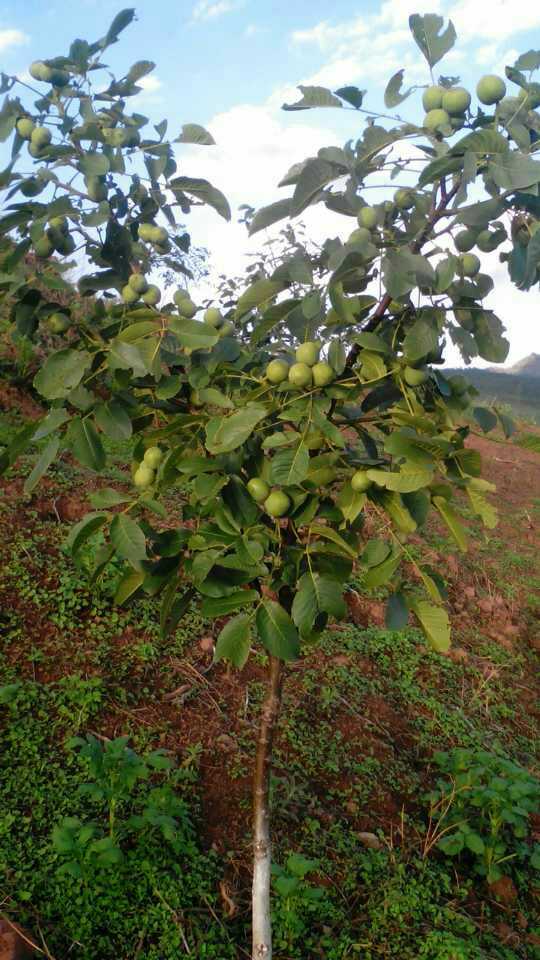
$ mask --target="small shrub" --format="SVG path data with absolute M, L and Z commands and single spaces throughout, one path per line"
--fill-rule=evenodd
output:
M 430 818 L 436 825 L 438 836 L 437 846 L 444 854 L 454 857 L 467 852 L 475 857 L 475 870 L 491 883 L 499 879 L 513 862 L 528 861 L 533 869 L 540 869 L 540 846 L 533 847 L 528 841 L 530 814 L 539 807 L 540 783 L 523 767 L 501 756 L 489 752 L 458 749 L 450 752 L 439 752 L 434 756 L 435 763 L 445 777 L 437 781 L 436 788 L 430 794 Z

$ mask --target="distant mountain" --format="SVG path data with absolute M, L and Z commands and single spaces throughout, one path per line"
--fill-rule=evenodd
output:
M 499 367 L 492 367 L 488 368 L 491 372 L 531 377 L 540 377 L 540 354 L 532 353 L 531 354 L 517 362 L 513 365 L 505 368 Z
M 443 373 L 447 375 L 457 374 L 462 376 L 478 390 L 480 402 L 509 408 L 516 416 L 529 419 L 540 425 L 540 355 L 534 353 L 508 368 L 497 367 L 483 368 L 468 367 L 455 369 L 444 368 Z

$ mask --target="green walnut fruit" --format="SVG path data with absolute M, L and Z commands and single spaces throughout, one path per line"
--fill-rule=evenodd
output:
M 307 341 L 301 344 L 296 350 L 295 355 L 297 362 L 311 367 L 318 362 L 320 351 L 320 346 L 318 343 L 311 341 Z
M 151 242 L 153 238 L 153 234 L 155 229 L 155 225 L 148 223 L 140 223 L 139 225 L 138 234 L 139 238 L 145 242 Z
M 351 479 L 351 486 L 354 491 L 360 493 L 364 492 L 371 486 L 371 482 L 368 477 L 366 470 L 357 470 L 353 475 Z
M 457 250 L 461 253 L 469 252 L 476 243 L 476 235 L 475 231 L 468 229 L 464 229 L 454 236 L 454 243 Z
M 444 92 L 442 100 L 442 108 L 451 116 L 456 116 L 465 113 L 468 109 L 471 103 L 471 96 L 467 90 L 461 87 L 454 87 Z
M 179 312 L 182 316 L 190 319 L 194 317 L 197 312 L 197 305 L 184 293 L 183 297 L 179 297 L 175 294 L 174 298 Z
M 480 269 L 481 263 L 479 259 L 475 254 L 469 253 L 465 253 L 460 256 L 459 260 L 461 273 L 466 277 L 473 277 L 477 275 Z
M 52 137 L 49 129 L 41 126 L 36 126 L 32 132 L 31 137 L 31 145 L 40 150 L 42 150 L 50 144 Z
M 478 82 L 476 89 L 477 96 L 480 102 L 486 105 L 492 105 L 497 103 L 504 98 L 506 91 L 506 85 L 503 79 L 496 75 L 484 75 Z
M 373 230 L 378 224 L 378 213 L 375 207 L 365 206 L 359 210 L 357 217 L 358 224 L 369 231 Z
M 53 70 L 48 65 L 42 61 L 34 61 L 29 68 L 30 75 L 36 80 L 44 82 L 50 82 L 53 74 Z
M 168 239 L 168 234 L 166 230 L 162 227 L 157 226 L 153 228 L 152 243 L 165 244 Z
M 18 132 L 22 139 L 26 140 L 30 140 L 33 132 L 35 128 L 35 124 L 30 118 L 26 117 L 21 117 L 17 122 L 16 127 Z
M 62 235 L 60 241 L 55 243 L 55 247 L 58 252 L 59 253 L 65 256 L 73 253 L 75 249 L 75 242 L 72 236 L 66 236 Z
M 227 336 L 231 336 L 234 332 L 235 328 L 234 329 L 234 324 L 230 321 L 226 319 L 218 330 L 219 337 L 222 338 Z
M 289 372 L 289 366 L 285 361 L 279 360 L 273 360 L 267 366 L 265 374 L 266 378 L 273 384 L 278 384 L 286 380 L 287 380 Z
M 59 312 L 55 312 L 49 316 L 47 323 L 51 332 L 58 334 L 65 332 L 70 327 L 70 319 L 66 314 Z
M 291 503 L 290 499 L 283 491 L 274 491 L 264 500 L 264 507 L 267 513 L 272 517 L 278 518 L 286 514 L 290 507 Z
M 65 86 L 69 81 L 69 73 L 63 70 L 51 68 L 51 74 L 50 81 L 52 85 L 59 88 Z
M 132 287 L 129 283 L 122 287 L 121 294 L 123 301 L 127 304 L 131 304 L 136 303 L 139 299 L 139 295 Z
M 91 176 L 86 179 L 86 189 L 89 199 L 95 202 L 101 202 L 107 199 L 108 193 L 106 185 L 96 176 Z
M 307 433 L 304 439 L 305 445 L 309 451 L 322 449 L 325 444 L 325 440 L 324 436 L 320 430 L 311 428 Z
M 423 124 L 426 129 L 433 133 L 438 133 L 449 127 L 450 121 L 450 117 L 446 110 L 442 109 L 432 109 L 425 115 Z
M 34 177 L 30 177 L 20 183 L 20 192 L 26 197 L 34 197 L 43 191 L 45 185 L 44 181 Z
M 69 224 L 67 219 L 63 216 L 56 216 L 49 219 L 49 224 L 51 228 L 59 231 L 66 235 L 69 231 Z
M 154 470 L 143 462 L 134 473 L 133 480 L 135 486 L 139 489 L 143 490 L 152 485 L 154 478 Z
M 476 244 L 479 250 L 486 253 L 491 251 L 496 248 L 493 245 L 493 237 L 496 235 L 488 229 L 483 229 L 478 235 L 476 240 Z
M 149 285 L 146 291 L 142 296 L 142 300 L 148 305 L 154 306 L 158 304 L 161 298 L 161 291 L 157 286 L 153 285 Z
M 255 477 L 248 481 L 247 486 L 247 490 L 256 502 L 263 502 L 270 496 L 270 487 L 263 478 Z
M 133 291 L 140 295 L 145 293 L 148 289 L 148 284 L 145 277 L 139 273 L 134 273 L 129 277 L 128 284 Z
M 364 244 L 371 241 L 372 238 L 370 230 L 362 226 L 355 229 L 350 235 L 347 242 L 350 243 L 359 243 Z
M 223 317 L 219 308 L 210 307 L 206 309 L 203 317 L 204 323 L 217 329 L 223 324 Z
M 411 209 L 415 203 L 415 196 L 413 191 L 403 188 L 399 188 L 394 195 L 394 202 L 398 208 L 398 209 L 405 210 Z
M 153 446 L 146 449 L 143 459 L 143 464 L 153 470 L 157 469 L 163 458 L 163 454 L 160 448 L 156 446 Z
M 423 93 L 422 100 L 423 107 L 426 113 L 441 108 L 442 104 L 443 96 L 445 92 L 445 88 L 437 85 L 434 85 L 427 88 Z
M 302 388 L 311 385 L 312 379 L 312 371 L 310 366 L 304 362 L 297 362 L 290 367 L 288 371 L 288 380 L 294 386 Z
M 312 368 L 312 372 L 313 382 L 316 387 L 323 387 L 328 385 L 334 380 L 334 372 L 331 366 L 323 361 L 315 364 Z
M 40 159 L 43 157 L 45 148 L 37 147 L 31 140 L 28 144 L 28 152 L 31 157 L 35 159 Z
M 518 95 L 518 100 L 527 110 L 534 109 L 540 105 L 540 96 L 537 89 L 535 90 L 529 90 L 521 89 Z M 538 88 L 537 84 L 534 86 Z
M 429 371 L 424 367 L 420 368 L 416 368 L 409 366 L 405 366 L 403 373 L 403 377 L 408 386 L 414 387 L 418 386 L 426 382 L 429 377 Z
M 34 249 L 35 253 L 38 257 L 45 258 L 49 257 L 52 254 L 54 247 L 48 236 L 44 233 L 34 244 Z

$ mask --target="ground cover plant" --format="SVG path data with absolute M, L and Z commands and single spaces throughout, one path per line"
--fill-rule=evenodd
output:
M 276 267 L 248 278 L 240 295 L 196 305 L 182 284 L 171 298 L 152 281 L 157 261 L 187 277 L 190 238 L 178 221 L 196 203 L 206 203 L 227 219 L 231 212 L 223 193 L 204 179 L 179 175 L 165 120 L 149 131 L 146 117 L 129 112 L 129 99 L 154 63 L 139 60 L 123 78 L 103 80 L 103 59 L 135 14 L 126 9 L 97 42 L 75 41 L 65 57 L 33 63 L 29 72 L 40 87 L 35 101 L 4 75 L 0 132 L 12 141 L 12 160 L 1 177 L 8 204 L 0 229 L 7 240 L 0 279 L 16 342 L 38 340 L 42 355 L 32 386 L 46 413 L 7 438 L 0 466 L 13 472 L 33 449 L 38 455 L 24 483 L 25 495 L 73 461 L 92 473 L 91 511 L 77 520 L 66 539 L 69 554 L 118 605 L 159 602 L 159 626 L 139 651 L 143 679 L 186 616 L 217 623 L 214 662 L 262 671 L 253 697 L 259 708 L 257 746 L 245 759 L 254 769 L 253 827 L 252 958 L 272 957 L 270 888 L 280 949 L 292 952 L 324 899 L 312 875 L 322 866 L 315 850 L 293 851 L 271 872 L 270 795 L 281 790 L 271 774 L 272 748 L 286 666 L 313 659 L 317 690 L 329 650 L 328 628 L 344 620 L 352 599 L 385 593 L 385 634 L 376 636 L 372 656 L 384 655 L 393 667 L 398 634 L 416 626 L 437 656 L 450 652 L 446 583 L 431 556 L 428 531 L 435 515 L 461 551 L 467 550 L 467 525 L 497 526 L 492 483 L 481 475 L 480 449 L 469 444 L 471 387 L 441 370 L 447 337 L 469 358 L 504 361 L 508 348 L 501 322 L 482 302 L 494 286 L 476 253 L 500 248 L 514 284 L 528 290 L 539 282 L 537 126 L 538 84 L 531 78 L 540 61 L 531 51 L 506 70 L 517 96 L 506 96 L 506 82 L 497 76 L 480 78 L 475 103 L 454 77 L 434 78 L 433 69 L 455 42 L 454 28 L 436 15 L 410 17 L 411 35 L 427 61 L 426 87 L 403 90 L 403 70 L 392 77 L 385 91 L 386 110 L 393 111 L 412 95 L 421 96 L 426 115 L 419 124 L 365 110 L 363 90 L 302 87 L 300 100 L 284 109 L 349 108 L 354 140 L 299 163 L 281 181 L 293 195 L 245 217 L 253 234 L 318 202 L 348 218 L 353 228 L 347 240 L 289 244 Z M 168 760 L 160 753 L 139 754 L 123 739 L 111 738 L 104 748 L 91 730 L 80 731 L 86 739 L 72 741 L 89 767 L 85 801 L 100 804 L 104 823 L 70 809 L 53 834 L 62 873 L 81 885 L 80 900 L 90 897 L 89 877 L 140 854 L 139 835 L 174 855 L 191 853 L 208 879 L 215 864 L 191 839 L 189 809 L 171 785 L 156 785 L 135 803 L 132 795 Z M 510 841 L 523 844 L 507 855 L 535 868 L 539 857 L 531 847 L 531 806 L 523 809 L 511 841 L 491 832 L 493 843 L 453 818 L 450 831 L 439 816 L 446 788 L 441 785 L 425 849 L 480 855 L 490 883 Z M 505 412 L 476 405 L 472 415 L 481 433 L 500 428 L 508 441 L 516 428 Z M 71 292 L 64 269 L 74 256 L 82 272 L 77 289 L 86 309 L 56 300 L 55 292 Z M 428 950 L 473 956 L 464 937 L 436 933 Z M 80 603 L 94 608 L 64 581 L 63 625 L 69 627 Z M 213 145 L 209 132 L 188 122 L 174 142 Z M 344 770 L 337 729 L 328 744 L 328 773 Z M 198 936 L 193 918 L 185 931 L 180 917 L 176 928 L 187 954 Z M 89 718 L 100 687 L 81 690 L 80 716 Z M 509 766 L 511 797 L 528 781 L 523 767 Z M 349 927 L 335 950 L 367 950 Z M 391 188 L 391 199 L 369 204 L 371 186 Z M 7 704 L 18 704 L 21 692 L 16 679 L 3 691 Z M 421 882 L 447 886 L 448 873 L 427 879 L 420 859 Z M 330 898 L 326 926 L 332 932 L 340 922 Z M 35 585 L 19 574 L 19 584 L 36 603 Z M 346 656 L 347 636 L 333 637 Z M 127 655 L 118 668 L 130 675 Z

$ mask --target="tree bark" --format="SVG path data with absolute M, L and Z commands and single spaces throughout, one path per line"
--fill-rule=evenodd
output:
M 281 705 L 281 689 L 283 670 L 283 662 L 276 657 L 270 656 L 267 695 L 262 709 L 257 746 L 253 791 L 253 876 L 252 899 L 252 960 L 272 960 L 272 944 L 270 906 L 271 855 L 269 792 L 273 736 Z

